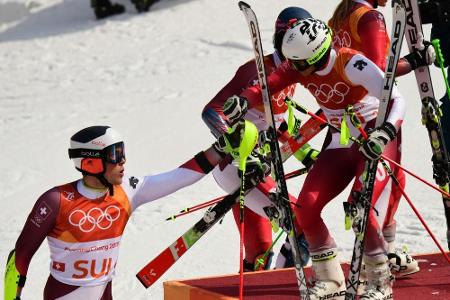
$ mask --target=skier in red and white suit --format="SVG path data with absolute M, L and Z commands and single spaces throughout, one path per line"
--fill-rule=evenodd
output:
M 8 258 L 8 263 L 11 267 L 4 276 L 14 280 L 5 280 L 6 284 L 5 289 L 20 298 L 31 259 L 46 237 L 50 250 L 50 274 L 44 290 L 43 299 L 48 300 L 107 300 L 112 299 L 112 280 L 118 258 L 121 238 L 128 220 L 132 213 L 140 206 L 168 195 L 201 179 L 214 168 L 224 155 L 213 147 L 201 152 L 181 166 L 169 172 L 142 177 L 124 176 L 125 156 L 124 143 L 118 132 L 107 126 L 94 126 L 83 129 L 72 136 L 69 157 L 74 161 L 75 167 L 84 175 L 79 180 L 50 189 L 39 197 L 29 215 L 13 250 Z
M 251 205 L 264 199 L 267 204 L 271 203 L 267 198 L 267 191 L 261 191 L 261 185 L 246 196 L 246 203 L 259 212 L 257 213 L 246 207 L 244 220 L 246 228 L 244 237 L 245 253 L 244 268 L 248 271 L 252 271 L 256 261 L 272 245 L 272 227 L 264 212 L 258 206 Z M 254 85 L 258 82 L 255 61 L 251 60 L 239 67 L 234 76 L 205 107 L 202 113 L 202 118 L 216 137 L 226 132 L 228 126 L 225 121 L 228 117 L 224 115 L 224 104 L 228 98 L 241 92 L 246 88 Z M 281 42 L 289 23 L 304 18 L 312 17 L 307 11 L 298 7 L 289 7 L 280 12 L 275 24 L 274 43 L 275 52 L 264 57 L 265 66 L 268 73 L 274 71 L 285 59 L 281 52 Z M 225 168 L 222 164 L 213 171 L 214 177 L 219 185 L 227 192 L 231 192 L 238 188 L 240 183 L 235 166 L 229 165 Z M 284 115 L 287 110 L 287 106 L 284 101 L 286 96 L 293 97 L 297 84 L 293 84 L 272 95 L 272 100 L 275 118 L 278 126 L 284 122 Z M 305 166 L 310 167 L 318 152 L 306 144 L 294 154 Z M 293 267 L 293 261 L 289 243 L 285 243 L 282 247 L 276 263 L 276 268 Z M 264 117 L 261 107 L 249 109 L 244 119 L 250 120 L 261 130 L 265 123 L 261 121 Z M 234 218 L 238 225 L 240 221 L 239 208 L 237 204 L 233 209 Z M 266 263 L 260 267 L 268 268 L 270 264 L 270 256 Z M 304 242 L 300 241 L 303 249 L 307 251 Z M 305 256 L 306 263 L 309 258 Z
M 384 7 L 388 0 L 342 0 L 338 5 L 328 23 L 334 33 L 333 38 L 333 45 L 335 49 L 345 47 L 354 49 L 363 52 L 365 56 L 374 62 L 381 70 L 385 70 L 386 64 L 386 58 L 389 48 L 390 42 L 383 15 L 375 9 L 378 5 Z M 401 190 L 393 181 L 385 187 L 391 190 L 387 215 L 383 229 L 383 234 L 388 244 L 388 251 L 391 263 L 391 268 L 399 275 L 406 275 L 419 271 L 418 263 L 406 252 L 406 249 L 395 249 L 395 242 L 396 224 L 394 217 L 402 195 Z M 404 75 L 425 64 L 431 64 L 433 60 L 434 51 L 432 47 L 427 47 L 426 51 L 421 52 L 426 55 L 417 57 L 417 53 L 409 54 L 399 60 L 397 67 L 396 74 L 398 76 Z M 400 184 L 402 189 L 405 185 L 405 176 L 403 171 L 399 168 L 394 167 L 393 171 Z M 397 135 L 397 140 L 399 152 L 397 158 L 399 164 L 401 160 L 401 129 Z
M 366 131 L 374 127 L 381 95 L 384 73 L 371 61 L 355 50 L 344 48 L 336 50 L 332 47 L 332 32 L 324 22 L 314 19 L 306 19 L 296 23 L 287 31 L 283 40 L 282 50 L 284 55 L 288 60 L 268 77 L 269 90 L 275 93 L 290 85 L 298 82 L 311 92 L 324 112 L 329 122 L 340 127 L 344 118 L 352 136 L 359 136 L 359 131 L 352 125 L 349 116 L 344 111 L 351 105 Z M 309 244 L 313 267 L 316 277 L 316 284 L 310 290 L 312 299 L 343 299 L 345 292 L 345 279 L 338 260 L 336 245 L 321 217 L 322 208 L 337 196 L 355 178 L 351 191 L 362 191 L 362 175 L 366 159 L 375 159 L 382 153 L 394 160 L 398 154 L 395 139 L 403 120 L 405 109 L 405 101 L 394 85 L 392 99 L 383 125 L 369 133 L 369 141 L 362 147 L 350 141 L 346 145 L 340 144 L 340 133 L 329 130 L 320 155 L 308 174 L 295 207 L 297 217 Z M 387 246 L 381 233 L 388 205 L 388 197 L 381 197 L 390 178 L 379 165 L 372 202 L 378 213 L 376 216 L 371 209 L 366 235 L 364 259 L 366 264 L 368 282 L 375 289 L 368 289 L 360 299 L 379 299 L 370 297 L 373 292 L 389 296 L 392 292 L 391 274 L 387 262 Z M 239 95 L 249 100 L 249 107 L 254 107 L 261 104 L 261 88 L 254 85 Z M 354 201 L 350 195 L 349 201 Z

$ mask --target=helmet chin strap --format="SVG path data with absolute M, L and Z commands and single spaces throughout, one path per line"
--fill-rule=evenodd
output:
M 113 185 L 108 181 L 104 175 L 105 175 L 106 169 L 106 162 L 102 159 L 103 168 L 103 172 L 99 174 L 93 175 L 98 178 L 101 183 L 106 187 L 108 188 L 110 196 L 113 196 L 114 194 Z
M 104 177 L 105 171 L 101 172 L 103 173 L 96 174 L 90 173 L 80 169 L 78 169 L 83 175 L 87 175 L 95 177 L 109 190 L 109 193 L 112 197 L 114 194 L 113 185 Z
M 104 171 L 103 173 L 95 175 L 95 177 L 97 177 L 104 186 L 108 188 L 110 196 L 113 196 L 114 194 L 113 185 L 110 183 L 108 181 L 104 176 Z

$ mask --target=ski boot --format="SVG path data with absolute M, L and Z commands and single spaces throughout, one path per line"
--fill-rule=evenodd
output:
M 409 275 L 420 271 L 418 263 L 412 256 L 407 253 L 407 248 L 403 246 L 403 249 L 395 249 L 394 252 L 388 253 L 388 257 L 390 265 L 391 271 L 393 274 L 400 277 Z
M 368 284 L 364 292 L 359 299 L 362 300 L 382 300 L 393 299 L 393 289 L 392 289 L 394 278 L 391 274 L 390 270 L 389 263 L 385 255 L 382 255 L 374 257 L 364 256 L 365 267 Z
M 294 259 L 292 254 L 290 242 L 287 237 L 286 240 L 282 247 L 281 246 L 280 252 L 277 258 L 276 265 L 275 269 L 294 267 Z M 299 249 L 302 254 L 301 258 L 302 262 L 302 266 L 306 266 L 310 258 L 310 256 L 308 248 L 308 244 L 303 233 L 297 237 Z
M 263 259 L 264 254 L 261 254 L 257 256 L 254 260 L 254 262 L 249 262 L 245 258 L 243 262 L 244 272 L 252 272 L 256 271 L 269 270 L 272 260 L 274 254 L 275 253 L 271 252 L 264 258 Z
M 151 5 L 158 1 L 156 0 L 131 0 L 131 1 L 134 5 L 138 13 L 144 12 L 148 12 Z
M 330 299 L 331 300 L 344 300 L 346 291 L 345 278 L 337 256 L 337 249 L 329 249 L 318 252 L 311 252 L 312 267 L 314 275 L 312 282 L 313 286 L 309 288 L 309 292 L 310 300 Z
M 91 6 L 94 10 L 94 13 L 97 19 L 102 19 L 111 16 L 124 13 L 125 12 L 125 8 L 123 5 L 115 3 L 114 4 L 112 3 L 108 0 L 91 0 Z

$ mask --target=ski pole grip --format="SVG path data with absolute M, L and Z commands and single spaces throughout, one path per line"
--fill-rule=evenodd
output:
M 302 113 L 307 114 L 308 114 L 308 110 L 304 107 L 291 99 L 290 97 L 286 97 L 284 101 L 288 104 L 293 106 L 296 109 Z
M 447 76 L 446 76 L 444 68 L 444 58 L 441 49 L 440 44 L 440 40 L 438 39 L 433 39 L 431 42 L 435 50 L 436 54 L 436 60 L 438 63 L 443 75 L 446 88 L 447 92 L 447 94 L 450 98 L 450 87 Z
M 444 60 L 440 45 L 440 40 L 438 39 L 433 39 L 432 42 L 431 42 L 434 48 L 436 53 L 436 57 L 437 61 L 441 67 L 442 69 L 444 62 Z

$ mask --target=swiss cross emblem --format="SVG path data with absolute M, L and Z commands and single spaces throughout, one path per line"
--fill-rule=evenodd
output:
M 52 264 L 52 269 L 53 269 L 60 272 L 65 272 L 65 263 L 57 262 L 58 261 L 53 261 Z
M 178 255 L 182 255 L 185 251 L 186 253 L 186 248 L 185 244 L 183 240 L 178 240 L 175 246 L 176 251 Z
M 366 65 L 367 67 L 367 62 L 361 59 L 361 60 L 356 61 L 353 66 L 360 71 L 362 71 L 363 70 Z
M 52 212 L 52 210 L 48 204 L 44 201 L 42 201 L 39 205 L 35 211 L 33 218 L 34 223 L 38 226 L 45 221 Z

